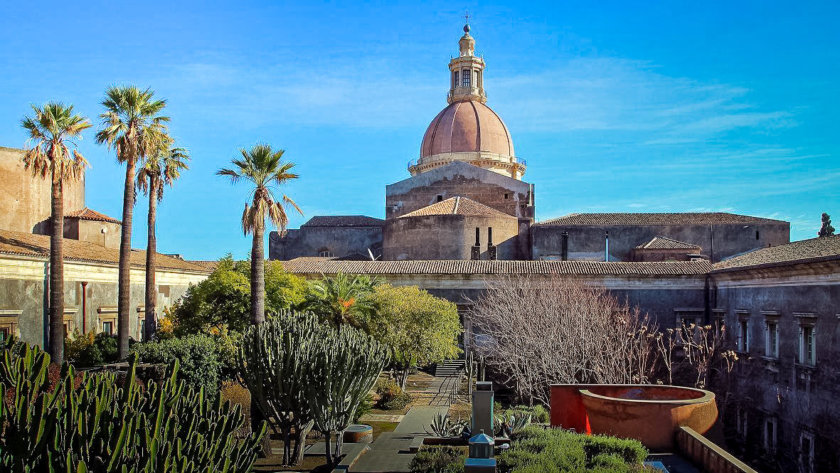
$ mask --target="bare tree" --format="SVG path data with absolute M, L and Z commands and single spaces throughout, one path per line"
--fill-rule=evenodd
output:
M 475 338 L 474 347 L 497 372 L 506 377 L 506 381 L 525 401 L 548 403 L 551 384 L 570 383 L 648 383 L 655 361 L 654 333 L 656 329 L 647 316 L 611 295 L 605 288 L 569 278 L 507 277 L 486 283 L 487 289 L 482 298 L 476 301 L 467 316 L 472 323 Z

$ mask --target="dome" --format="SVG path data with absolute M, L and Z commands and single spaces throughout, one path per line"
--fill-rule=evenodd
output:
M 514 156 L 514 150 L 512 141 L 509 131 L 501 119 L 491 108 L 480 102 L 472 100 L 453 102 L 442 110 L 432 121 L 426 131 L 422 142 L 420 156 L 422 161 L 429 157 L 437 155 L 453 153 L 475 153 L 482 152 L 495 154 L 510 158 Z

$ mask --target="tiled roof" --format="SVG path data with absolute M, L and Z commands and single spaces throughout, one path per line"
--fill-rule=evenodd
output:
M 49 258 L 49 236 L 0 230 L 0 254 L 9 254 Z M 119 249 L 111 249 L 94 243 L 64 238 L 63 245 L 65 260 L 113 264 L 117 264 L 119 260 Z M 202 273 L 209 273 L 208 269 L 190 262 L 162 254 L 158 254 L 156 261 L 158 269 L 166 269 Z M 146 252 L 141 250 L 131 250 L 131 267 L 145 268 Z
M 788 244 L 760 249 L 716 263 L 713 269 L 723 271 L 744 269 L 758 267 L 824 261 L 829 260 L 840 260 L 840 235 L 829 237 L 817 238 L 793 242 Z
M 686 212 L 684 213 L 576 213 L 540 222 L 536 225 L 590 225 L 594 226 L 619 225 L 637 226 L 644 225 L 683 225 L 700 224 L 704 225 L 713 224 L 749 224 L 768 223 L 785 224 L 785 221 L 721 212 L 708 213 Z
M 513 217 L 509 215 L 485 205 L 465 197 L 456 196 L 414 211 L 398 217 L 399 218 L 439 215 L 457 215 L 474 216 L 497 217 Z
M 100 221 L 120 224 L 121 221 L 108 216 L 99 212 L 93 210 L 85 206 L 83 209 L 66 213 L 65 216 L 70 217 L 78 218 L 84 220 Z
M 357 227 L 384 226 L 384 220 L 366 216 L 358 215 L 350 215 L 346 216 L 314 216 L 301 226 L 305 227 L 320 226 L 331 227 Z
M 218 265 L 219 261 L 217 260 L 186 260 L 190 263 L 201 267 L 211 272 L 215 270 Z
M 662 236 L 657 236 L 644 244 L 636 247 L 636 249 L 676 249 L 695 250 L 699 250 L 702 248 L 697 245 L 676 240 Z
M 384 275 L 389 274 L 537 274 L 552 275 L 657 276 L 669 276 L 700 275 L 708 273 L 712 268 L 708 261 L 675 262 L 603 262 L 581 261 L 525 261 L 449 260 L 387 261 L 338 261 L 330 258 L 304 257 L 282 262 L 284 267 L 288 272 L 298 274 L 335 274 L 339 273 Z

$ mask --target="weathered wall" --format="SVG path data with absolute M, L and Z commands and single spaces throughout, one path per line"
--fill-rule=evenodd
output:
M 520 253 L 518 220 L 511 217 L 487 217 L 456 215 L 426 215 L 428 216 L 405 217 L 387 220 L 385 229 L 383 251 L 383 260 L 445 260 L 449 259 L 466 260 L 471 259 L 471 251 L 476 242 L 476 227 L 479 231 L 479 245 L 481 249 L 480 259 L 489 259 L 488 248 L 488 229 L 492 227 L 493 243 L 497 249 L 497 259 L 502 260 L 521 259 Z
M 561 240 L 563 232 L 568 232 L 568 260 L 605 260 L 606 233 L 609 232 L 609 261 L 632 261 L 631 251 L 637 246 L 645 243 L 656 236 L 663 236 L 680 241 L 697 245 L 702 248 L 701 253 L 709 258 L 714 262 L 758 248 L 781 245 L 789 242 L 789 225 L 785 223 L 762 223 L 757 224 L 677 225 L 614 225 L 610 226 L 568 225 L 535 225 L 531 227 L 532 253 L 534 259 L 559 259 L 561 252 Z
M 44 344 L 48 315 L 44 291 L 47 280 L 47 262 L 42 259 L 3 255 L 0 259 L 0 324 L 8 322 L 10 317 L 17 318 L 17 330 L 21 339 L 29 343 Z M 71 323 L 71 329 L 101 331 L 101 321 L 108 317 L 116 317 L 117 295 L 117 266 L 67 261 L 65 265 L 65 319 Z M 158 285 L 158 308 L 162 310 L 182 297 L 190 285 L 205 279 L 206 274 L 179 273 L 168 271 L 158 271 L 156 276 Z M 130 328 L 130 336 L 138 340 L 140 332 L 140 321 L 145 314 L 137 311 L 144 306 L 145 295 L 144 290 L 145 272 L 141 269 L 132 269 Z M 86 282 L 85 312 L 82 311 L 82 281 Z
M 65 218 L 64 229 L 64 237 L 66 238 L 95 243 L 110 248 L 118 249 L 120 245 L 121 233 L 121 224 L 116 223 L 72 218 Z
M 51 188 L 50 179 L 33 178 L 30 171 L 24 169 L 22 158 L 23 154 L 22 150 L 0 147 L 0 229 L 32 233 L 48 234 L 48 219 L 51 213 Z M 82 209 L 85 203 L 84 176 L 79 182 L 64 184 L 64 212 Z
M 510 215 L 525 218 L 533 218 L 534 214 L 532 190 L 531 184 L 462 162 L 454 162 L 396 183 L 386 186 L 386 218 L 391 219 L 455 196 L 466 197 Z
M 790 266 L 780 269 L 713 273 L 712 304 L 723 312 L 733 344 L 738 344 L 740 320 L 748 322 L 749 348 L 741 353 L 735 379 L 736 408 L 731 408 L 725 421 L 734 432 L 738 418 L 746 416 L 747 430 L 730 436 L 731 447 L 761 471 L 798 471 L 800 437 L 805 432 L 815 435 L 815 471 L 840 471 L 840 380 L 840 369 L 837 364 L 840 354 L 840 262 Z M 801 327 L 813 324 L 816 343 L 816 365 L 801 364 L 799 357 Z M 779 329 L 779 357 L 766 357 L 766 322 L 769 318 L 777 320 Z M 774 418 L 777 423 L 777 447 L 772 453 L 763 449 L 765 423 Z
M 269 238 L 269 258 L 275 260 L 287 260 L 299 257 L 312 256 L 318 256 L 321 250 L 326 249 L 337 257 L 344 257 L 356 254 L 368 257 L 368 248 L 377 256 L 382 255 L 383 233 L 382 227 L 378 226 L 362 227 L 327 227 L 303 226 L 299 229 L 288 230 L 282 238 L 277 231 L 271 232 Z

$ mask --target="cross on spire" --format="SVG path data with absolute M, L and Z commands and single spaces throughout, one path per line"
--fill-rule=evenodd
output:
M 469 24 L 469 20 L 470 16 L 468 10 L 466 10 L 465 13 L 465 23 L 468 24 Z

